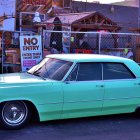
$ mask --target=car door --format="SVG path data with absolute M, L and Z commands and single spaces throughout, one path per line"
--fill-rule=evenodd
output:
M 136 107 L 140 102 L 139 100 L 140 96 L 140 84 L 135 76 L 125 64 L 121 63 L 104 63 L 103 66 L 103 77 L 105 85 L 105 92 L 103 108 L 103 112 L 106 114 L 122 113 L 133 112 L 136 108 Z
M 88 62 L 90 63 L 84 62 L 86 63 L 78 63 L 74 68 L 71 73 L 63 84 L 64 98 L 63 114 L 63 118 L 68 118 L 84 116 L 90 116 L 99 114 L 101 111 L 103 101 L 104 91 L 104 84 L 102 80 L 102 67 L 100 63 Z

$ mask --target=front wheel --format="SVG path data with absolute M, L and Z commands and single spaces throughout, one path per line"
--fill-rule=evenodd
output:
M 3 126 L 8 129 L 17 129 L 21 127 L 26 124 L 29 119 L 29 110 L 26 104 L 22 101 L 10 101 L 5 103 L 1 105 L 0 106 L 0 121 Z

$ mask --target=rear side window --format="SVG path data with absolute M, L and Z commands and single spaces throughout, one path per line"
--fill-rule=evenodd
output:
M 135 76 L 124 64 L 120 63 L 103 63 L 103 79 L 105 80 L 120 79 L 132 79 L 136 78 Z

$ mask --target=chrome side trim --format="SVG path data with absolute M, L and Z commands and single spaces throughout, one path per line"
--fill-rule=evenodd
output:
M 2 87 L 1 85 L 0 89 L 13 88 L 26 87 L 36 87 L 38 85 L 25 85 L 27 86 L 24 85 L 22 86 L 4 86 Z
M 75 101 L 61 102 L 50 102 L 49 104 L 49 102 L 41 104 L 38 105 L 52 104 L 63 104 L 70 103 L 74 103 L 87 102 L 91 102 L 100 101 L 104 101 L 102 99 L 98 99 L 96 100 L 87 100 Z
M 97 80 L 95 81 L 67 81 L 72 84 L 85 83 L 85 84 L 90 83 L 97 84 L 97 81 L 99 85 L 100 83 L 103 84 L 104 84 L 102 80 Z
M 137 79 L 138 78 L 134 79 L 116 79 L 108 80 L 104 80 L 102 81 L 107 82 L 120 81 L 136 81 Z
M 140 96 L 138 97 L 131 97 L 117 98 L 113 98 L 105 99 L 107 98 L 103 99 L 92 100 L 88 100 L 74 101 L 60 102 L 49 102 L 41 104 L 37 104 L 39 105 L 52 104 L 61 104 L 74 103 L 88 102 L 90 102 L 103 101 L 101 102 L 111 100 L 115 100 L 126 99 L 124 100 L 129 99 L 131 99 L 140 98 Z
M 85 102 L 89 102 L 100 101 L 104 101 L 102 99 L 98 99 L 96 100 L 86 100 L 76 101 L 72 101 L 64 102 L 64 104 L 67 103 L 74 103 Z
M 48 103 L 43 103 L 41 104 L 41 103 L 37 105 L 42 105 L 51 104 L 63 104 L 63 102 L 50 102 L 52 103 L 46 102 Z
M 114 79 L 110 80 L 98 80 L 84 81 L 69 81 L 67 82 L 73 83 L 74 82 L 75 83 L 84 82 L 88 83 L 86 82 L 110 82 L 123 81 L 130 81 L 134 82 L 138 79 Z
M 136 97 L 128 97 L 116 98 L 104 98 L 104 102 L 106 100 L 114 100 L 127 99 L 131 99 L 140 98 L 140 96 Z

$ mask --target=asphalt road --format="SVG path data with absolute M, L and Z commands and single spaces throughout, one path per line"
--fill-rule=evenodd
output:
M 95 117 L 85 118 L 75 119 L 61 120 L 57 121 L 41 122 L 43 123 L 37 122 L 33 122 L 28 125 L 24 128 L 19 130 L 4 130 L 0 127 L 0 140 L 140 140 L 140 118 L 134 116 L 134 114 L 124 114 L 122 115 L 105 116 Z

